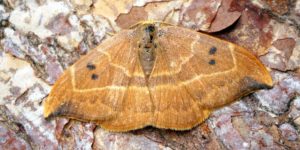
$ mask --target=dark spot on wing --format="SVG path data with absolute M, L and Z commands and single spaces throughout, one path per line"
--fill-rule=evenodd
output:
M 243 87 L 244 87 L 246 91 L 246 89 L 250 90 L 248 89 L 253 90 L 264 89 L 268 89 L 272 88 L 270 86 L 259 82 L 252 78 L 248 76 L 246 76 L 240 81 L 241 85 L 245 85 L 241 87 Z M 242 89 L 244 88 L 240 88 Z
M 215 65 L 216 63 L 217 62 L 213 59 L 212 58 L 209 62 L 210 65 Z
M 96 74 L 92 74 L 91 79 L 93 80 L 97 80 L 98 79 L 98 75 Z
M 210 48 L 209 53 L 211 55 L 215 54 L 217 50 L 218 49 L 214 46 Z
M 66 102 L 62 103 L 55 111 L 56 112 L 51 113 L 47 118 L 51 118 L 56 116 L 65 115 L 70 111 L 70 104 L 71 103 L 67 102 L 68 100 L 65 100 Z
M 94 64 L 90 63 L 88 63 L 86 67 L 90 70 L 92 70 L 96 69 L 96 66 Z
M 257 81 L 251 77 L 250 76 L 246 76 L 240 80 L 239 83 L 240 87 L 239 85 L 238 91 L 235 95 L 234 97 L 239 97 L 244 96 L 257 90 L 262 89 L 268 89 L 272 88 L 272 87 L 263 83 Z

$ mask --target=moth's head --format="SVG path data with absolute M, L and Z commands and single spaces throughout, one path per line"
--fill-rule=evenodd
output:
M 157 29 L 155 28 L 157 28 L 155 24 L 145 24 L 140 27 L 142 31 L 146 32 L 147 33 L 154 33 Z
M 160 23 L 155 22 L 151 22 L 147 21 L 148 22 L 142 22 L 136 25 L 133 29 L 133 30 L 136 35 L 137 38 L 138 36 L 138 39 L 142 39 L 146 41 L 143 42 L 148 42 L 152 43 L 150 41 L 155 37 L 159 27 Z

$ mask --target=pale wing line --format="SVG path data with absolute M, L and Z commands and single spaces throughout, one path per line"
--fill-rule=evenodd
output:
M 228 46 L 228 47 L 230 51 L 230 53 L 232 57 L 234 65 L 235 66 L 230 69 L 225 71 L 212 73 L 213 74 L 204 74 L 196 76 L 193 78 L 182 82 L 181 84 L 186 85 L 187 85 L 195 81 L 200 81 L 201 84 L 203 84 L 200 79 L 204 77 L 210 77 L 217 76 L 222 74 L 226 74 L 237 70 L 236 54 L 234 52 L 235 47 L 234 45 L 230 43 Z M 209 95 L 211 94 L 209 93 L 208 93 Z
M 231 55 L 233 59 L 234 66 L 230 69 L 223 71 L 213 73 L 209 74 L 201 74 L 190 79 L 185 81 L 180 82 L 179 86 L 184 86 L 189 84 L 195 81 L 200 81 L 199 79 L 200 79 L 204 77 L 211 77 L 220 75 L 229 73 L 235 71 L 236 71 L 237 67 L 237 64 L 234 52 L 234 46 L 233 44 L 229 44 L 229 47 Z M 166 85 L 168 84 L 163 84 L 161 85 L 157 85 L 158 88 L 177 88 L 177 87 Z M 173 75 L 171 74 L 170 74 L 168 75 Z M 201 83 L 203 82 L 199 82 Z
M 127 75 L 125 76 L 131 77 L 135 76 L 136 77 L 144 77 L 144 74 L 142 73 L 135 73 L 131 75 L 129 71 L 124 67 L 120 65 L 116 64 L 112 62 L 112 59 L 110 54 L 105 51 L 110 48 L 111 48 L 111 46 L 107 46 L 104 48 L 97 48 L 97 51 L 103 54 L 108 57 L 108 59 L 110 63 L 111 66 L 112 64 L 112 66 L 121 70 Z M 132 46 L 130 43 L 130 53 L 132 50 Z M 114 40 L 116 42 L 113 38 L 109 40 Z
M 71 80 L 72 88 L 74 92 L 89 92 L 93 91 L 110 90 L 126 90 L 127 88 L 128 87 L 122 86 L 112 85 L 100 87 L 87 89 L 78 89 L 76 85 L 75 72 L 74 66 L 71 66 L 70 70 L 71 74 Z M 112 63 L 112 59 L 110 55 L 102 49 L 98 49 L 96 50 L 103 54 L 107 56 L 111 65 L 124 71 L 125 74 L 129 77 L 133 77 L 133 76 L 138 77 L 136 76 L 144 77 L 144 75 L 139 73 L 133 73 L 135 74 L 131 75 L 127 69 L 119 65 Z M 146 87 L 134 86 L 129 86 L 132 88 L 140 90 L 140 89 L 144 90 L 149 88 Z M 133 46 L 130 46 L 130 50 L 132 47 Z
M 213 76 L 215 74 L 220 74 L 228 72 L 226 71 L 234 70 L 235 66 L 236 68 L 235 61 L 236 61 L 234 56 L 233 58 L 233 55 L 234 45 L 230 43 L 229 46 L 230 51 L 234 62 L 234 66 L 231 68 L 227 70 L 223 71 L 216 72 L 209 74 L 199 75 L 202 76 Z M 177 70 L 172 73 L 171 75 L 177 74 L 182 70 L 182 65 L 186 64 L 193 56 L 194 58 L 194 55 L 190 55 L 190 56 L 185 58 L 180 64 Z M 194 51 L 194 46 L 198 41 L 201 38 L 197 35 L 196 39 L 192 42 L 190 47 L 192 54 Z M 152 76 L 153 77 L 161 76 L 166 75 L 170 75 L 168 72 L 160 72 L 162 73 L 158 73 Z
M 195 76 L 195 77 L 185 81 L 180 82 L 178 85 L 180 86 L 184 86 L 200 79 L 204 77 L 211 77 L 223 74 L 226 74 L 236 70 L 237 68 L 237 64 L 236 59 L 234 53 L 234 46 L 233 44 L 229 44 L 229 48 L 233 59 L 234 67 L 228 70 L 220 72 L 216 72 L 211 74 L 206 74 Z M 76 92 L 89 92 L 93 91 L 110 90 L 126 90 L 127 87 L 123 86 L 112 85 L 100 87 L 88 89 L 77 89 L 76 86 L 75 78 L 74 74 L 75 72 L 74 67 L 73 65 L 70 69 L 72 78 L 72 83 L 73 91 Z M 178 88 L 167 84 L 161 84 L 163 85 L 158 85 L 155 87 L 163 89 L 164 88 Z M 143 90 L 147 91 L 149 89 L 146 87 L 134 86 L 130 86 L 130 88 L 134 88 L 136 90 Z
M 179 69 L 174 71 L 176 73 L 172 73 L 173 76 L 173 74 L 177 74 L 182 70 L 182 66 L 188 62 L 189 62 L 190 59 L 195 56 L 194 53 L 195 55 L 194 47 L 196 43 L 197 43 L 200 38 L 199 35 L 197 35 L 195 40 L 193 40 L 193 41 L 190 45 L 191 55 L 189 57 L 185 57 L 185 58 L 179 66 Z M 196 104 L 197 103 L 194 99 L 194 98 L 187 88 L 187 86 L 184 86 L 184 83 L 183 85 L 181 79 L 179 83 L 180 88 L 181 86 L 184 87 L 184 88 L 191 97 L 192 98 L 194 103 Z M 199 82 L 203 87 L 204 85 L 203 83 L 200 79 Z M 195 72 L 193 73 L 197 73 L 193 70 L 195 69 L 191 69 Z M 193 109 L 193 111 L 196 115 L 196 111 L 195 113 Z
M 182 64 L 181 62 L 177 70 L 173 71 L 176 72 L 171 75 L 175 74 L 179 74 L 177 73 L 181 72 L 182 68 L 182 66 L 188 62 L 189 62 L 189 61 L 193 56 L 194 58 L 194 46 L 197 42 L 199 38 L 199 37 L 197 34 L 196 40 L 193 41 L 190 46 L 191 54 L 191 55 L 185 58 L 182 62 Z
M 71 72 L 71 78 L 72 88 L 74 92 L 89 92 L 93 91 L 110 90 L 126 90 L 127 88 L 128 87 L 122 86 L 112 85 L 100 87 L 87 89 L 78 89 L 76 85 L 75 72 L 74 66 L 71 66 L 70 70 Z M 104 51 L 102 50 L 96 50 L 102 53 L 108 57 L 109 61 L 110 63 L 111 61 L 112 60 L 110 55 Z M 147 89 L 147 87 L 133 86 L 129 86 L 132 88 L 140 90 L 141 89 Z M 125 68 L 115 64 L 117 66 L 114 66 L 123 70 L 123 71 L 128 69 Z M 129 73 L 128 75 L 130 77 L 134 76 L 137 74 L 130 75 Z M 112 62 L 111 64 L 113 64 Z M 127 73 L 125 74 L 127 75 Z
M 122 70 L 128 77 L 134 77 L 132 76 L 138 77 L 144 77 L 144 75 L 140 73 L 135 73 L 132 75 L 130 73 L 127 69 L 120 65 L 112 63 L 112 60 L 110 54 L 109 55 L 106 51 L 105 53 L 105 50 L 100 49 L 100 50 L 98 49 L 99 52 L 107 56 L 109 60 L 109 61 L 112 66 Z
M 211 77 L 223 74 L 229 73 L 236 70 L 237 69 L 236 60 L 234 52 L 234 45 L 230 43 L 229 42 L 229 47 L 230 53 L 233 59 L 234 67 L 233 67 L 230 69 L 223 71 L 216 72 L 209 74 L 201 74 L 190 79 L 185 81 L 180 82 L 179 86 L 184 86 L 191 83 L 204 77 Z M 73 91 L 76 92 L 89 92 L 93 91 L 110 90 L 126 90 L 127 87 L 124 86 L 112 85 L 100 87 L 88 89 L 77 89 L 76 86 L 75 77 L 75 73 L 74 66 L 72 66 L 70 70 L 71 72 L 72 79 L 72 83 Z M 130 77 L 135 76 L 139 76 L 144 77 L 144 75 L 138 74 L 140 73 L 131 75 L 130 74 L 127 69 L 119 65 L 111 63 L 114 66 L 124 71 L 126 75 L 127 75 Z M 169 86 L 168 84 L 164 84 L 162 85 L 157 85 L 157 88 L 176 88 L 178 87 Z M 133 86 L 129 86 L 137 90 L 143 90 L 147 91 L 148 89 L 147 87 Z M 97 50 L 107 56 L 110 62 L 111 62 L 111 57 L 105 50 L 99 49 Z M 194 51 L 194 47 L 195 43 L 199 40 L 199 36 L 197 36 L 197 37 L 193 42 L 191 45 L 191 50 Z M 164 72 L 159 74 L 156 76 L 167 75 L 174 75 L 167 72 Z M 180 67 L 178 68 L 181 68 L 182 64 L 189 62 L 187 61 L 192 57 L 187 57 L 189 58 L 185 59 L 184 63 L 181 63 Z M 177 69 L 179 70 L 175 72 L 178 73 L 182 70 L 181 69 Z
M 186 59 L 183 59 L 178 68 L 178 69 L 175 70 L 174 73 L 170 74 L 169 72 L 164 72 L 158 73 L 152 76 L 153 77 L 161 76 L 166 75 L 171 75 L 178 74 L 182 69 L 182 65 L 186 64 L 186 63 L 195 55 L 191 55 L 187 57 L 184 58 Z M 191 44 L 190 48 L 192 52 L 192 54 L 193 54 L 194 50 L 193 48 L 199 38 L 198 34 L 196 40 L 194 40 Z
M 210 77 L 219 75 L 224 74 L 226 74 L 236 70 L 237 69 L 237 65 L 236 58 L 234 52 L 234 45 L 230 43 L 228 47 L 230 49 L 230 53 L 232 57 L 234 65 L 232 68 L 224 71 L 216 72 L 209 74 L 201 74 L 192 78 L 192 79 L 187 80 L 182 82 L 182 84 L 184 84 L 185 85 L 190 83 L 196 80 L 198 80 L 202 78 L 203 77 Z
M 193 102 L 195 102 L 192 104 L 196 104 L 196 102 L 187 89 L 186 86 L 183 86 L 179 84 L 181 83 L 176 81 L 180 81 L 182 80 L 178 78 L 180 77 L 175 76 L 176 73 L 173 73 L 174 71 L 171 72 L 169 69 L 169 76 L 171 76 L 174 75 L 174 76 L 173 76 L 172 80 L 175 81 L 174 84 L 176 86 L 170 86 L 173 87 L 182 87 L 183 90 L 184 88 L 191 97 Z M 177 102 L 181 101 L 182 105 L 183 105 L 187 106 L 186 105 L 183 95 L 180 92 L 177 98 L 179 98 L 179 101 Z M 171 61 L 166 53 L 164 53 L 164 57 L 165 56 L 167 61 L 165 62 L 171 62 Z M 186 59 L 184 63 L 187 63 L 190 58 L 194 56 L 192 55 Z M 159 112 L 162 113 L 166 111 L 166 110 L 159 111 L 155 110 L 155 111 L 158 115 Z M 193 47 L 196 42 L 197 41 L 193 41 L 191 44 L 191 48 Z M 175 111 L 179 114 L 180 112 L 179 113 L 178 109 L 170 108 Z M 175 114 L 176 118 L 176 122 L 178 122 L 179 119 L 177 114 L 176 116 Z M 193 113 L 196 115 L 196 112 L 192 109 Z M 178 88 L 171 88 L 174 89 L 178 90 Z M 193 49 L 190 50 L 193 52 Z M 200 80 L 201 84 L 203 83 Z M 195 117 L 196 119 L 197 117 L 195 115 Z M 163 53 L 162 51 L 161 54 Z M 156 121 L 157 123 L 157 118 Z
M 72 77 L 71 80 L 73 81 L 71 81 L 74 93 L 75 92 L 89 92 L 94 91 L 109 90 L 126 90 L 127 87 L 123 86 L 112 85 L 100 87 L 87 89 L 80 89 L 76 88 L 75 76 L 74 75 L 75 71 L 74 66 L 71 66 L 70 70 L 71 72 Z M 147 89 L 146 87 L 134 86 L 130 86 L 130 88 L 134 88 L 139 90 L 142 89 Z

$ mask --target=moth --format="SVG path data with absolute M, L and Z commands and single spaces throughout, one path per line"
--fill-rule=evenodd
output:
M 259 89 L 272 87 L 272 79 L 268 71 L 260 61 L 246 49 L 232 43 L 201 33 L 188 29 L 157 22 L 145 22 L 137 24 L 134 28 L 121 31 L 111 38 L 105 41 L 80 59 L 65 71 L 61 77 L 57 80 L 44 104 L 44 117 L 63 116 L 83 121 L 93 122 L 107 130 L 120 132 L 138 129 L 148 126 L 166 129 L 183 130 L 188 130 L 204 121 L 216 109 L 233 102 L 242 97 Z

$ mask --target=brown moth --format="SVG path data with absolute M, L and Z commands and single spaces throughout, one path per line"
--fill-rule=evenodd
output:
M 185 130 L 190 129 L 205 120 L 213 110 L 235 101 L 239 98 L 259 89 L 272 87 L 272 80 L 268 71 L 257 58 L 245 49 L 226 41 L 188 29 L 155 22 L 139 23 L 132 29 L 122 31 L 104 42 L 79 60 L 64 72 L 55 84 L 44 105 L 44 117 L 55 116 L 64 116 L 84 121 L 91 121 L 110 131 L 127 131 L 142 128 L 146 126 L 153 126 L 159 128 L 179 130 Z

